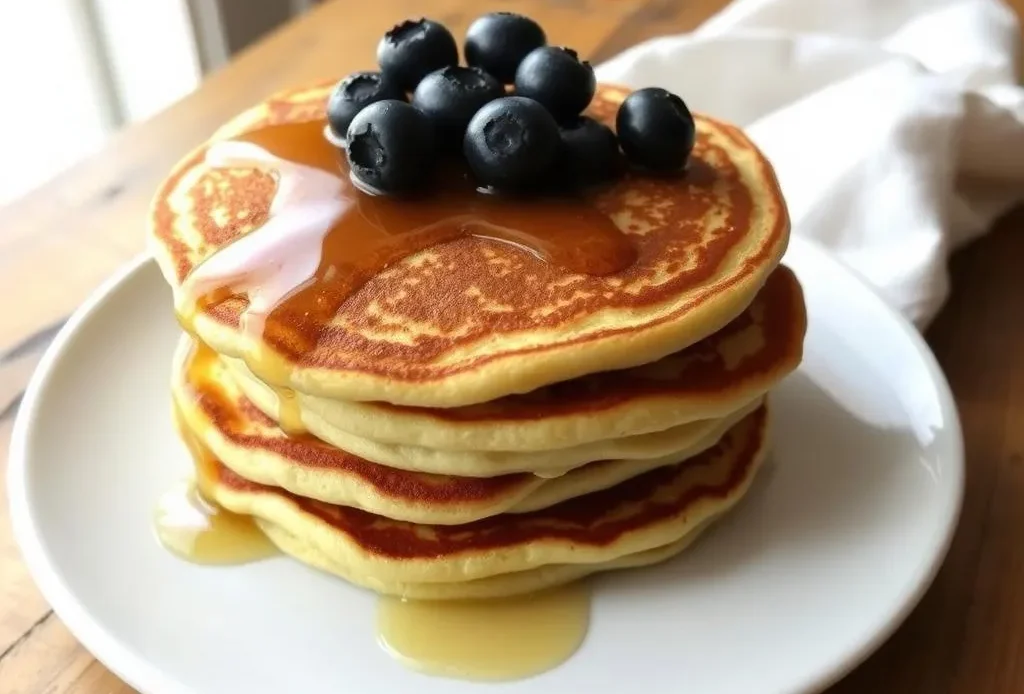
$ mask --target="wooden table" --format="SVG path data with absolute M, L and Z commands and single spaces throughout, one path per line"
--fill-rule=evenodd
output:
M 992 234 L 954 257 L 952 298 L 927 335 L 952 384 L 962 416 L 969 468 L 962 520 L 948 558 L 933 587 L 895 636 L 831 692 L 1007 694 L 1024 691 L 1024 426 L 1024 271 L 1024 206 L 1001 219 Z M 279 31 L 209 78 L 200 90 L 153 119 L 121 133 L 102 152 L 0 212 L 0 295 L 6 299 L 0 316 L 0 422 L 0 462 L 6 464 L 6 445 L 21 391 L 43 348 L 68 315 L 102 279 L 143 249 L 143 217 L 152 192 L 174 161 L 230 116 L 278 88 L 373 66 L 377 38 L 392 22 L 424 11 L 461 34 L 481 9 L 472 0 L 376 0 L 350 12 L 351 3 L 330 2 Z M 131 691 L 80 647 L 37 592 L 14 546 L 6 513 L 0 513 L 0 694 L 111 694 Z M 721 0 L 526 0 L 500 4 L 535 17 L 555 39 L 598 62 L 651 35 L 689 30 L 725 3 Z

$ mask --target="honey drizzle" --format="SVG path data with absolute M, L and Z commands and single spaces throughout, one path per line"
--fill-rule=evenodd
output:
M 165 493 L 159 501 L 153 519 L 155 534 L 162 545 L 173 554 L 193 563 L 213 565 L 229 565 L 247 563 L 278 555 L 279 551 L 259 528 L 250 516 L 233 513 L 212 502 L 211 486 L 216 476 L 216 459 L 212 453 L 188 427 L 179 408 L 175 405 L 174 414 L 177 429 L 195 463 L 195 476 L 193 480 L 180 482 Z
M 403 665 L 430 674 L 473 680 L 492 681 L 519 679 L 544 672 L 566 661 L 583 643 L 589 624 L 590 598 L 586 586 L 579 583 L 527 595 L 486 600 L 450 601 L 408 601 L 392 597 L 381 597 L 378 607 L 378 637 L 381 645 Z
M 286 433 L 293 436 L 297 436 L 308 433 L 302 418 L 301 409 L 296 392 L 291 388 L 274 385 L 270 387 L 276 395 L 279 427 Z
M 293 362 L 266 345 L 269 327 L 276 337 L 286 332 L 289 351 L 294 355 L 311 352 L 323 327 L 331 322 L 349 297 L 388 266 L 425 249 L 469 235 L 511 246 L 579 274 L 606 275 L 620 272 L 636 262 L 636 248 L 611 220 L 582 199 L 533 198 L 527 201 L 479 193 L 466 173 L 447 169 L 438 176 L 435 189 L 415 199 L 369 195 L 352 183 L 344 156 L 324 138 L 324 121 L 272 125 L 211 146 L 205 160 L 213 168 L 249 168 L 271 174 L 276 180 L 276 190 L 264 223 L 200 262 L 185 279 L 175 304 L 181 324 L 193 335 L 195 315 L 233 297 L 243 296 L 247 302 L 240 325 L 247 342 L 242 357 L 257 376 L 277 391 L 283 428 L 295 434 L 304 431 L 292 387 Z

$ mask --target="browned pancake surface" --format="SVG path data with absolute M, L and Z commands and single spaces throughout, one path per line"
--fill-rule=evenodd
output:
M 465 524 L 452 526 L 415 524 L 387 519 L 357 509 L 318 502 L 246 480 L 217 462 L 215 470 L 218 484 L 237 491 L 277 495 L 287 498 L 301 509 L 328 524 L 374 555 L 398 559 L 441 558 L 466 552 L 501 548 L 546 539 L 598 547 L 610 544 L 632 531 L 655 525 L 684 513 L 696 501 L 703 498 L 724 498 L 745 480 L 764 446 L 767 411 L 763 406 L 743 420 L 726 434 L 717 445 L 683 463 L 654 470 L 608 489 L 583 496 L 531 513 L 497 516 Z M 736 461 L 725 475 L 714 483 L 695 485 L 685 484 L 685 472 L 695 466 L 711 466 L 725 455 Z
M 528 393 L 508 396 L 480 404 L 453 408 L 433 408 L 402 406 L 379 402 L 373 404 L 381 409 L 413 413 L 447 421 L 484 423 L 501 420 L 534 420 L 608 410 L 624 404 L 649 398 L 674 397 L 682 398 L 721 397 L 737 387 L 745 388 L 763 377 L 776 378 L 778 373 L 798 364 L 801 358 L 806 319 L 803 295 L 798 280 L 789 268 L 780 265 L 771 275 L 751 306 L 718 332 L 680 351 L 654 363 L 623 370 L 599 372 L 546 386 Z M 739 357 L 732 355 L 728 345 L 751 327 L 759 331 L 761 338 L 755 348 L 745 349 Z
M 381 496 L 402 503 L 422 505 L 443 505 L 499 499 L 533 483 L 535 479 L 533 475 L 521 473 L 482 478 L 444 475 L 401 470 L 374 463 L 329 445 L 312 436 L 273 436 L 262 433 L 250 433 L 254 426 L 279 431 L 276 424 L 245 397 L 240 395 L 237 401 L 230 400 L 217 383 L 200 378 L 189 384 L 194 402 L 218 433 L 238 447 L 268 452 L 281 457 L 300 467 L 323 470 L 358 478 L 371 487 Z
M 588 202 L 609 216 L 629 219 L 622 227 L 637 248 L 638 262 L 610 278 L 575 274 L 510 246 L 467 237 L 435 246 L 421 263 L 399 263 L 378 274 L 346 301 L 334 320 L 328 323 L 301 313 L 279 312 L 262 337 L 278 353 L 298 366 L 368 373 L 408 381 L 440 379 L 517 353 L 522 360 L 551 347 L 550 342 L 445 362 L 446 355 L 478 345 L 497 334 L 513 335 L 572 324 L 603 309 L 651 309 L 688 293 L 688 301 L 645 325 L 649 327 L 672 321 L 757 272 L 774 259 L 788 232 L 788 221 L 770 167 L 740 131 L 728 125 L 698 117 L 739 148 L 753 152 L 759 176 L 772 191 L 764 197 L 773 208 L 757 211 L 774 222 L 755 252 L 721 282 L 717 276 L 751 225 L 753 199 L 729 153 L 700 133 L 686 177 L 668 178 L 628 176 Z M 271 175 L 252 170 L 208 170 L 189 190 L 197 213 L 188 218 L 202 242 L 193 248 L 181 241 L 167 196 L 206 153 L 203 147 L 179 167 L 156 195 L 152 216 L 153 234 L 171 253 L 179 283 L 195 263 L 264 223 L 276 187 Z M 264 116 L 246 127 L 322 118 L 326 87 L 282 95 L 271 103 Z M 238 327 L 247 299 L 237 296 L 204 310 L 227 327 Z M 593 115 L 610 123 L 625 92 L 602 86 L 590 109 Z M 610 325 L 556 341 L 561 347 L 633 332 L 635 328 Z M 712 208 L 724 214 L 724 222 L 711 234 L 704 220 Z M 416 330 L 413 325 L 430 325 L 430 330 Z

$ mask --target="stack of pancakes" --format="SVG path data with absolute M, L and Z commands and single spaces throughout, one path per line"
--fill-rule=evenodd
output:
M 612 220 L 636 248 L 636 262 L 612 275 L 586 275 L 544 260 L 524 247 L 469 235 L 419 250 L 388 264 L 324 313 L 281 309 L 289 294 L 276 287 L 276 304 L 268 308 L 259 288 L 276 283 L 309 235 L 278 241 L 271 263 L 254 271 L 240 250 L 242 239 L 283 231 L 266 222 L 281 212 L 284 180 L 271 157 L 233 156 L 224 147 L 248 132 L 276 124 L 321 121 L 330 84 L 281 93 L 230 122 L 175 169 L 155 197 L 150 223 L 150 244 L 172 288 L 185 332 L 173 368 L 172 390 L 179 429 L 194 455 L 203 494 L 230 511 L 252 515 L 282 551 L 375 591 L 418 598 L 469 598 L 511 595 L 560 584 L 597 571 L 655 563 L 676 554 L 745 494 L 766 452 L 769 391 L 800 362 L 806 321 L 802 294 L 795 276 L 779 263 L 790 233 L 784 204 L 768 162 L 738 129 L 709 118 L 697 117 L 698 138 L 688 172 L 678 179 L 631 174 L 586 201 Z M 322 273 L 327 244 L 310 249 L 315 261 L 300 289 L 330 296 L 337 267 Z M 601 85 L 589 112 L 609 123 L 627 91 Z M 211 287 L 209 267 L 219 268 L 217 291 L 197 294 L 195 286 Z M 343 195 L 361 196 L 339 172 Z

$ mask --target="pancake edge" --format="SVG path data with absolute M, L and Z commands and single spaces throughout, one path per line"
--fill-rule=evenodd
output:
M 731 278 L 720 279 L 689 295 L 689 300 L 638 328 L 611 328 L 568 341 L 556 341 L 526 349 L 491 354 L 464 360 L 457 371 L 452 366 L 432 377 L 409 379 L 357 369 L 342 370 L 304 366 L 294 372 L 290 383 L 278 385 L 327 398 L 360 401 L 380 400 L 399 405 L 454 407 L 489 401 L 507 395 L 529 392 L 543 386 L 595 372 L 628 368 L 660 359 L 717 331 L 744 310 L 786 252 L 790 234 L 789 213 L 773 168 L 759 148 L 736 126 L 708 117 L 751 152 L 760 178 L 771 191 L 766 197 L 764 217 L 775 221 L 756 257 L 749 258 Z M 166 197 L 178 174 L 193 164 L 211 143 L 203 143 L 180 161 L 158 188 L 149 208 L 147 243 L 177 298 L 180 288 L 181 273 L 167 246 L 171 242 L 159 235 L 153 221 L 158 201 Z M 216 132 L 210 142 L 244 132 L 270 102 L 321 88 L 314 85 L 280 91 L 235 117 Z M 195 332 L 219 353 L 240 357 L 225 334 L 240 335 L 205 312 L 195 316 Z M 602 88 L 628 93 L 633 90 L 604 83 Z M 685 315 L 688 319 L 680 324 L 677 319 Z

